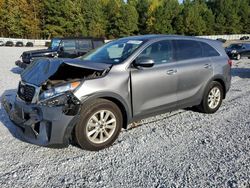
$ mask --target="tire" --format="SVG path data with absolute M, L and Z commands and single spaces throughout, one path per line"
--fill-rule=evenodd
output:
M 75 140 L 78 145 L 83 149 L 94 151 L 97 151 L 103 149 L 112 145 L 117 138 L 121 130 L 123 121 L 122 113 L 121 112 L 117 105 L 110 101 L 105 99 L 96 99 L 91 103 L 87 104 L 81 111 L 80 115 L 80 119 L 78 123 L 75 128 Z M 103 122 L 100 122 L 102 118 Z
M 239 54 L 237 54 L 236 59 L 236 60 L 240 60 L 241 59 L 241 55 Z
M 204 93 L 203 98 L 201 103 L 198 107 L 198 109 L 200 112 L 207 113 L 209 114 L 214 113 L 218 110 L 221 105 L 223 98 L 224 93 L 222 85 L 218 82 L 214 81 L 209 84 Z M 215 100 L 214 104 L 212 101 L 214 101 Z M 216 93 L 216 95 L 212 95 Z M 209 101 L 210 99 L 210 103 Z M 220 93 L 217 93 L 218 92 Z

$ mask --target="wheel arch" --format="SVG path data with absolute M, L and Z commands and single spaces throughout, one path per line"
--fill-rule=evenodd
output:
M 128 124 L 132 118 L 132 114 L 130 109 L 128 105 L 126 104 L 125 100 L 120 97 L 119 95 L 112 93 L 100 93 L 90 96 L 87 97 L 81 100 L 81 106 L 83 106 L 95 100 L 100 98 L 108 100 L 116 104 L 121 111 L 123 118 L 123 123 L 122 128 L 126 129 Z M 74 143 L 74 137 L 73 135 L 76 124 L 77 124 L 80 117 L 80 116 L 78 113 L 72 120 L 68 126 L 65 132 L 64 137 L 64 142 L 66 143 L 70 143 L 70 141 L 73 141 Z
M 132 111 L 130 107 L 129 106 L 128 102 L 119 95 L 115 93 L 109 92 L 106 92 L 102 93 L 97 93 L 88 97 L 83 99 L 82 102 L 83 107 L 86 103 L 90 103 L 94 100 L 99 99 L 97 98 L 102 98 L 110 101 L 116 104 L 121 111 L 123 118 L 123 123 L 122 127 L 125 129 L 127 128 L 127 124 L 129 123 L 132 118 Z
M 223 99 L 225 99 L 226 95 L 226 88 L 225 83 L 222 79 L 218 78 L 213 80 L 214 81 L 215 81 L 221 84 L 223 89 Z
M 223 99 L 225 99 L 227 90 L 226 89 L 226 85 L 225 81 L 223 77 L 219 75 L 215 76 L 208 81 L 205 88 L 207 88 L 207 87 L 211 82 L 215 81 L 221 84 L 223 89 Z

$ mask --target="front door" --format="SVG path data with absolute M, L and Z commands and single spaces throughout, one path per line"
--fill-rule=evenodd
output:
M 136 116 L 145 115 L 149 114 L 163 110 L 174 108 L 177 99 L 176 95 L 177 85 L 177 77 L 178 71 L 176 65 L 173 61 L 173 53 L 172 42 L 168 40 L 162 40 L 154 43 L 147 47 L 137 58 L 146 57 L 154 60 L 155 63 L 153 67 L 149 68 L 135 68 L 131 69 L 131 82 L 133 110 L 133 114 L 136 118 Z
M 66 40 L 62 40 L 62 42 L 61 42 L 58 54 L 60 55 L 57 55 L 61 58 L 73 58 L 77 57 L 77 54 L 76 43 L 75 39 L 64 39 Z

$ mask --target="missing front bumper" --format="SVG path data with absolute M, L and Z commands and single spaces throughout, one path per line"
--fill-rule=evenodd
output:
M 67 129 L 71 122 L 74 116 L 68 116 L 63 113 L 63 107 L 50 107 L 28 104 L 16 98 L 12 104 L 6 97 L 3 97 L 1 102 L 4 108 L 8 114 L 10 119 L 17 127 L 19 135 L 26 141 L 37 145 L 54 147 L 55 146 L 60 147 L 69 145 L 69 139 L 64 137 L 67 133 Z

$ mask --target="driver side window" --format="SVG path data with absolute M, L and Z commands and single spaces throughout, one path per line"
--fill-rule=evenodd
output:
M 173 50 L 171 41 L 167 40 L 163 40 L 165 41 L 159 41 L 152 44 L 142 51 L 141 54 L 136 58 L 148 58 L 154 60 L 155 64 L 161 64 L 168 63 L 173 61 Z

